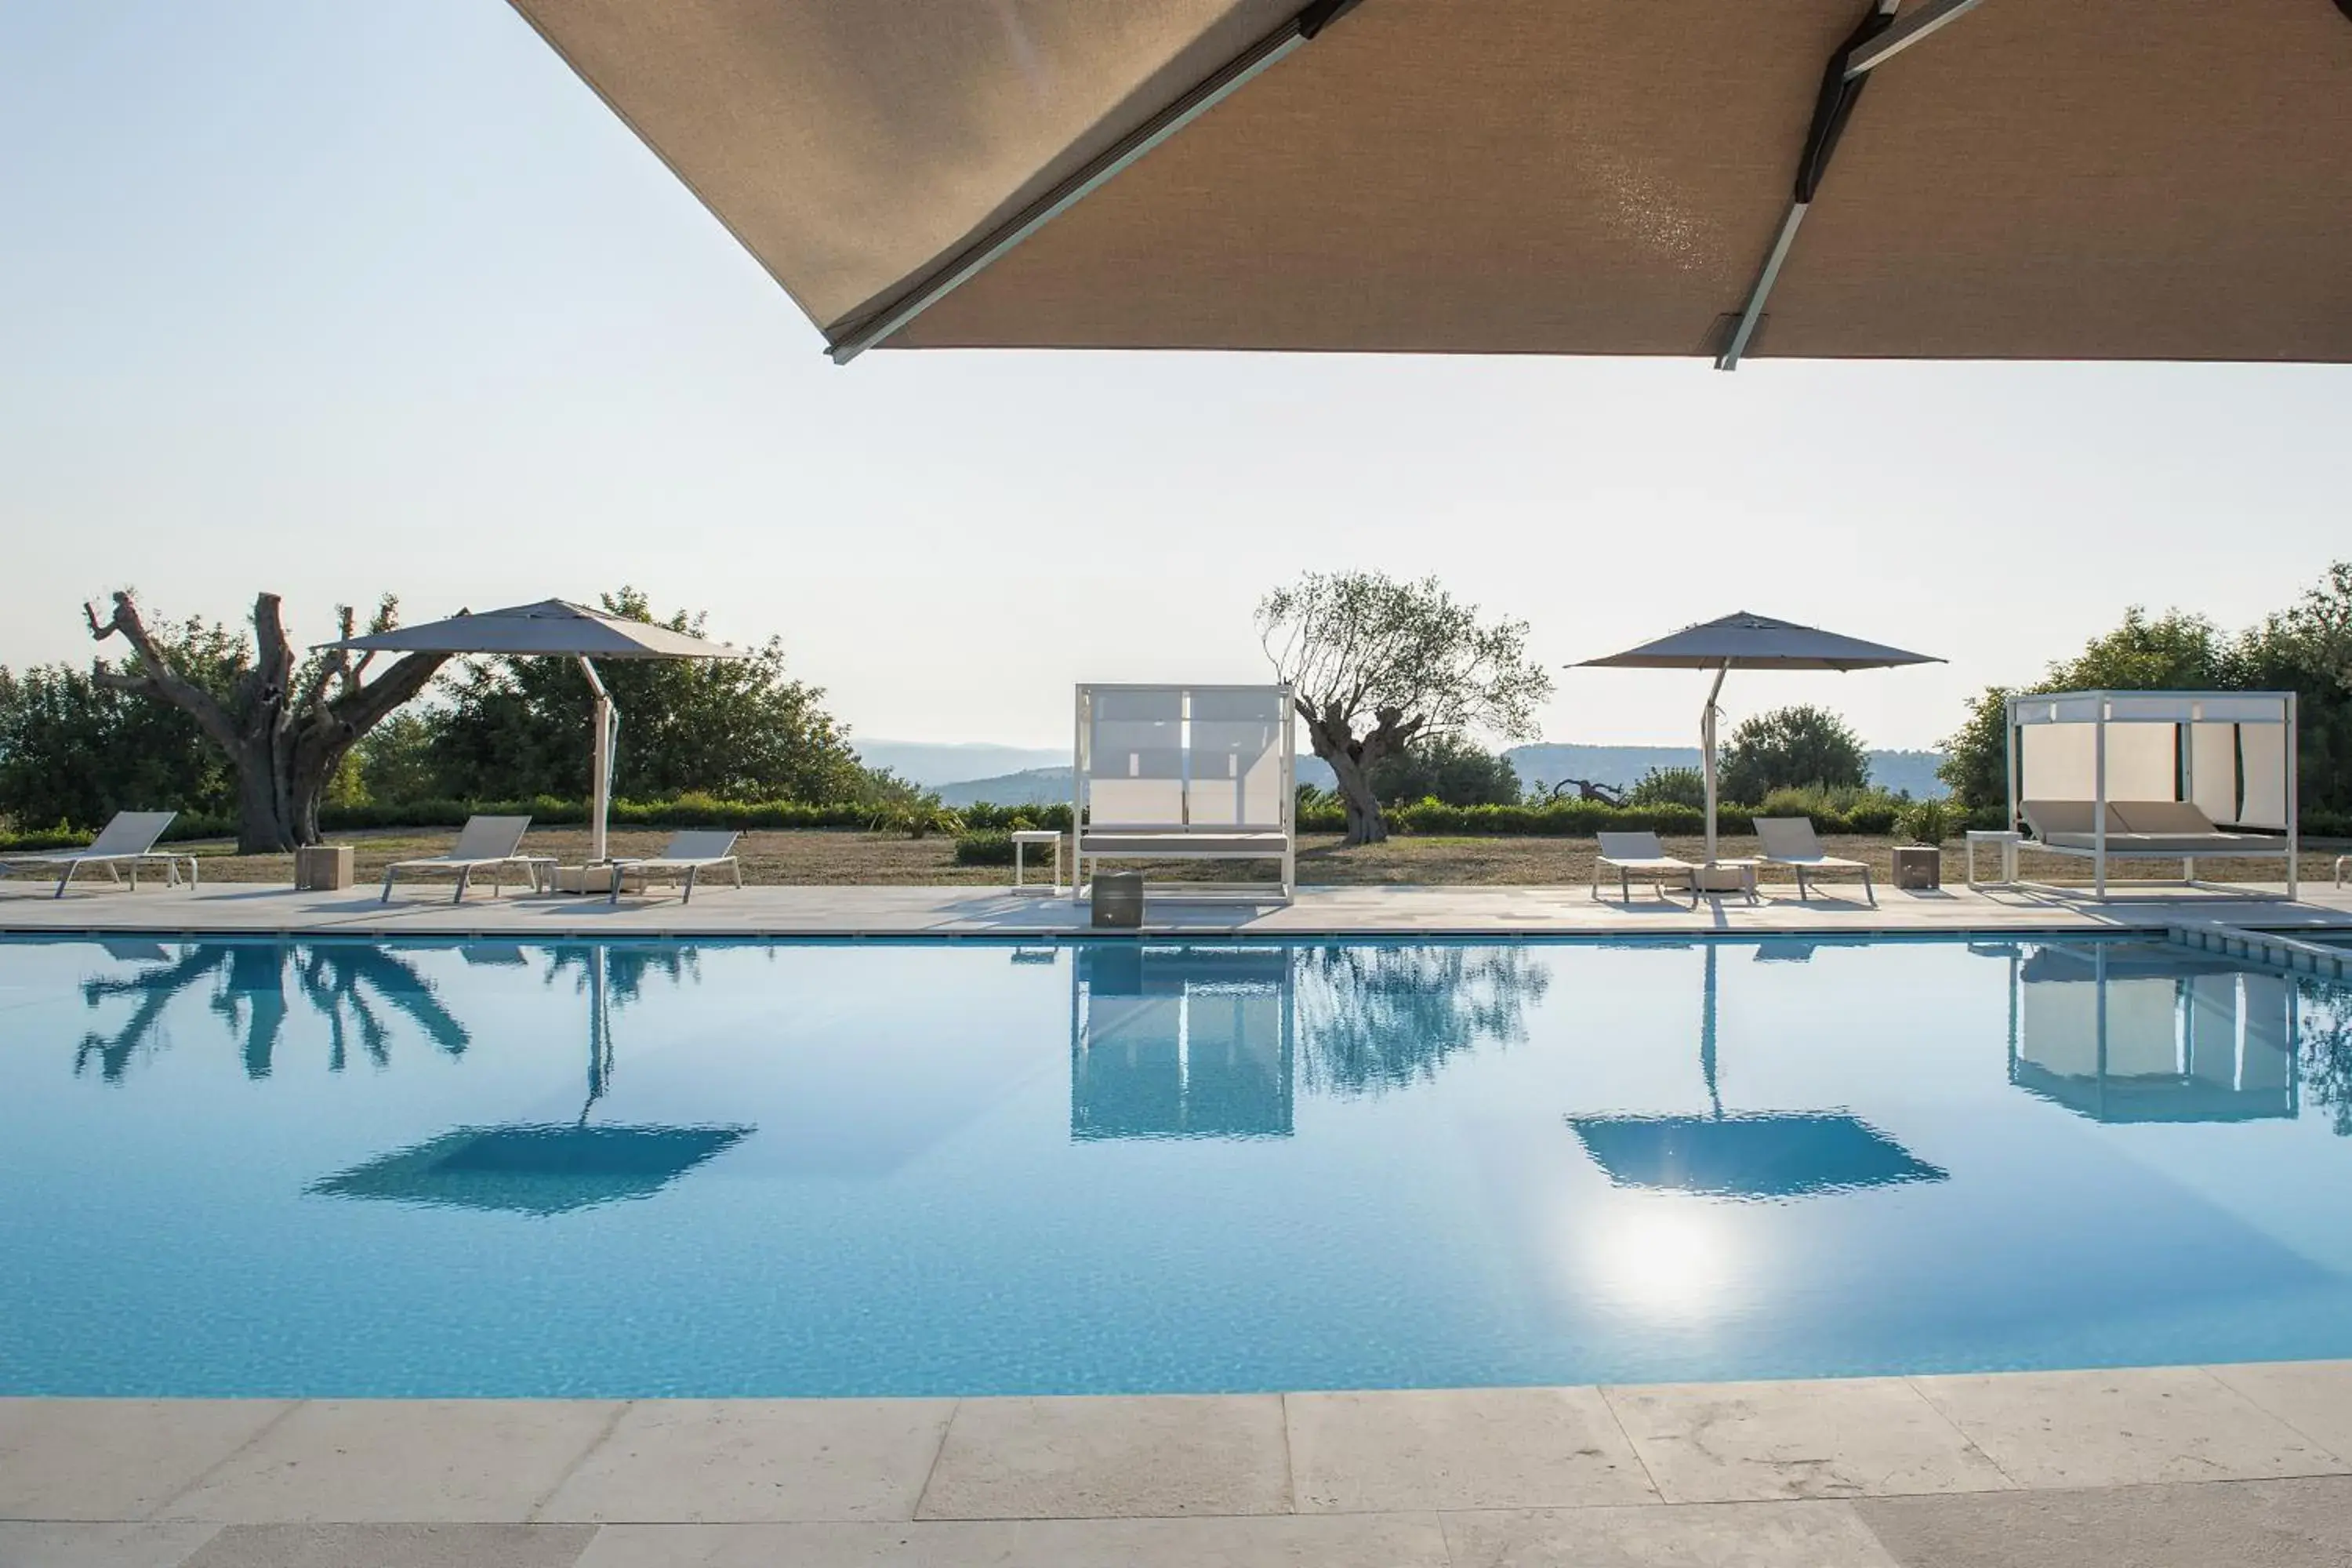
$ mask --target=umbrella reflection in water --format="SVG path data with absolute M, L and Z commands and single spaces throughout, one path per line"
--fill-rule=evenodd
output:
M 593 1123 L 590 1118 L 609 1089 L 614 1064 L 608 952 L 603 944 L 591 944 L 576 955 L 586 970 L 590 1055 L 586 1097 L 576 1122 L 462 1127 L 323 1179 L 308 1189 L 317 1194 L 550 1216 L 623 1201 L 650 1197 L 755 1131 L 751 1125 Z M 631 965 L 624 993 L 632 994 L 646 964 Z M 573 954 L 559 954 L 556 969 L 566 968 Z
M 1948 1178 L 1946 1171 L 1920 1160 L 1878 1129 L 1844 1110 L 1726 1112 L 1719 1091 L 1717 1055 L 1718 944 L 1704 942 L 1705 981 L 1700 1056 L 1711 1115 L 1571 1115 L 1566 1119 L 1589 1153 L 1616 1185 L 1739 1199 L 1776 1201 Z M 1811 952 L 1765 944 L 1756 954 L 1759 961 L 1803 962 Z

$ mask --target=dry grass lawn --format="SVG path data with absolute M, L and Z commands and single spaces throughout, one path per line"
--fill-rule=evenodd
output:
M 1397 837 L 1384 844 L 1346 850 L 1335 836 L 1311 836 L 1302 841 L 1297 875 L 1307 885 L 1425 884 L 1573 885 L 1591 881 L 1595 847 L 1591 839 L 1548 837 Z M 832 830 L 745 833 L 738 846 L 747 882 L 774 885 L 1008 885 L 1009 868 L 956 866 L 953 840 Z M 443 853 L 454 843 L 455 831 L 402 829 L 332 836 L 355 847 L 356 877 L 362 883 L 379 879 L 389 860 Z M 205 880 L 290 881 L 291 856 L 237 856 L 226 841 L 178 847 L 202 856 Z M 1195 881 L 1223 878 L 1262 879 L 1265 872 L 1246 863 L 1143 863 L 1146 873 Z M 1823 846 L 1832 855 L 1864 860 L 1884 882 L 1891 874 L 1891 839 L 1831 837 Z M 550 828 L 532 831 L 525 847 L 576 864 L 587 851 L 584 828 Z M 2028 854 L 2021 869 L 2030 879 L 2060 884 L 2088 881 L 2087 861 Z M 2203 861 L 2200 872 L 2210 879 L 2277 879 L 2277 864 Z M 668 836 L 663 831 L 625 830 L 611 834 L 612 851 L 623 856 L 656 854 Z M 2112 873 L 2120 879 L 2177 877 L 2178 862 L 2118 862 Z M 2323 883 L 2329 879 L 2335 849 L 2305 849 L 2302 874 Z M 1944 882 L 1956 886 L 1962 879 L 1961 849 L 1951 845 L 1943 853 Z M 1669 838 L 1668 852 L 1695 861 L 1704 857 L 1701 840 Z M 1719 852 L 1727 857 L 1754 855 L 1753 838 L 1726 837 Z M 1997 874 L 1996 855 L 1984 851 L 1979 868 L 1987 876 Z M 1033 858 L 1033 880 L 1049 874 Z M 1767 882 L 1786 876 L 1767 870 Z

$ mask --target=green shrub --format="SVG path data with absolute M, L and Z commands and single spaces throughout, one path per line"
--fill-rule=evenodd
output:
M 954 863 L 965 866 L 1011 866 L 1013 862 L 1015 847 L 1009 833 L 998 831 L 966 832 L 956 838 L 954 851 Z
M 1701 769 L 1689 767 L 1652 768 L 1633 785 L 1627 797 L 1628 805 L 1645 806 L 1675 805 L 1703 810 L 1705 802 L 1705 779 Z
M 1896 829 L 1900 837 L 1911 842 L 1937 847 L 1954 836 L 1961 815 L 1945 800 L 1930 799 L 1913 803 L 1899 813 L 1896 819 Z
M 1416 742 L 1402 752 L 1383 759 L 1371 769 L 1369 779 L 1376 797 L 1386 806 L 1431 798 L 1458 805 L 1513 804 L 1521 798 L 1521 786 L 1515 769 L 1508 758 L 1490 752 L 1450 735 Z
M 1797 705 L 1755 716 L 1738 725 L 1722 752 L 1719 766 L 1721 791 L 1731 798 L 1753 802 L 1779 789 L 1819 785 L 1858 789 L 1867 784 L 1868 755 L 1856 733 L 1838 715 L 1818 706 Z
M 1773 790 L 1753 810 L 1752 816 L 1773 817 L 1802 816 L 1811 820 L 1818 832 L 1881 835 L 1893 831 L 1899 814 L 1911 803 L 1875 788 L 1811 786 Z

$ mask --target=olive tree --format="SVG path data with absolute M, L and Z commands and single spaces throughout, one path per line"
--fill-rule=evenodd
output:
M 1406 584 L 1372 571 L 1307 574 L 1295 584 L 1268 593 L 1256 610 L 1262 642 L 1280 680 L 1290 686 L 1313 752 L 1332 767 L 1351 846 L 1384 840 L 1387 833 L 1371 773 L 1379 763 L 1417 742 L 1456 738 L 1475 728 L 1513 739 L 1535 737 L 1537 710 L 1552 691 L 1549 673 L 1527 657 L 1528 626 L 1512 620 L 1482 621 L 1475 607 L 1453 599 L 1433 578 Z
M 319 841 L 318 809 L 325 790 L 354 743 L 398 707 L 425 689 L 447 656 L 407 653 L 372 681 L 364 679 L 374 656 L 324 649 L 299 659 L 284 626 L 279 595 L 258 594 L 253 612 L 254 644 L 215 672 L 183 668 L 167 642 L 151 634 L 130 591 L 112 594 L 112 613 L 102 619 L 95 605 L 84 605 L 89 631 L 100 643 L 120 635 L 131 650 L 121 669 L 96 664 L 91 679 L 109 689 L 140 693 L 183 710 L 235 770 L 239 853 L 286 851 Z M 370 633 L 389 630 L 396 620 L 396 600 L 386 595 L 369 625 Z M 344 605 L 337 610 L 340 633 L 347 638 L 354 629 L 354 612 Z
M 1747 805 L 1759 804 L 1775 789 L 1809 787 L 1862 788 L 1868 781 L 1869 757 L 1859 737 L 1835 712 L 1813 705 L 1794 705 L 1751 717 L 1737 727 L 1723 752 L 1720 772 L 1724 796 Z

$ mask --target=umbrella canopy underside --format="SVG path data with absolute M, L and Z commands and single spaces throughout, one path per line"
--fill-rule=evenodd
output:
M 1643 6 L 1596 0 L 1366 0 L 1061 214 L 886 341 L 898 347 L 1031 346 L 1699 354 L 1718 349 L 1784 216 L 1826 63 L 1867 8 L 1862 0 L 1681 0 Z M 2334 0 L 1989 0 L 1872 73 L 1749 353 L 1824 356 L 2352 361 L 2352 25 Z M 897 299 L 1287 22 L 1301 0 L 928 0 L 919 6 L 823 0 L 512 0 L 518 8 L 831 336 Z
M 1744 611 L 1689 627 L 1612 656 L 1583 661 L 1578 668 L 1822 670 L 1845 671 L 1938 662 L 1938 658 Z
M 604 659 L 699 658 L 732 659 L 748 657 L 743 650 L 656 625 L 617 616 L 552 598 L 531 605 L 475 614 L 464 612 L 446 619 L 350 638 L 321 646 L 367 651 L 496 655 L 517 657 L 581 657 Z

